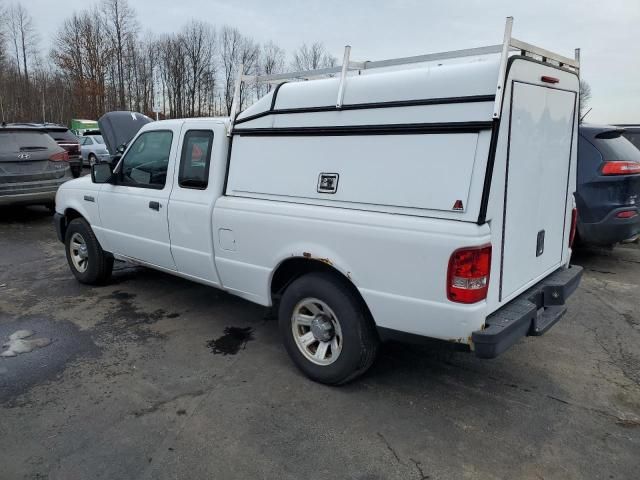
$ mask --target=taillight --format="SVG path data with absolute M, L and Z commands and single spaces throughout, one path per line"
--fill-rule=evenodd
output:
M 601 170 L 603 175 L 619 175 L 640 174 L 640 162 L 624 161 L 606 161 L 603 166 Z
M 617 212 L 616 217 L 622 219 L 626 219 L 633 218 L 638 215 L 637 211 L 633 210 L 627 210 L 625 211 Z
M 51 155 L 49 158 L 50 161 L 69 161 L 69 156 L 67 151 L 63 151 Z
M 491 264 L 491 256 L 492 248 L 490 244 L 485 246 L 465 248 L 454 251 L 449 262 L 447 281 L 447 295 L 449 300 L 454 302 L 470 304 L 483 300 L 487 297 Z
M 572 213 L 571 222 L 571 226 L 569 240 L 569 247 L 572 247 L 573 243 L 574 243 L 577 225 L 577 208 L 573 208 Z

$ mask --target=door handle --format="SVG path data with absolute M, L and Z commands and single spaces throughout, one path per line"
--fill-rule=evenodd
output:
M 150 201 L 148 205 L 150 209 L 154 210 L 159 211 L 161 204 L 157 201 Z

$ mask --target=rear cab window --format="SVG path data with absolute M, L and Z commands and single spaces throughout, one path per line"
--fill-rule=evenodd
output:
M 188 130 L 184 136 L 181 158 L 178 183 L 181 188 L 206 189 L 208 185 L 209 171 L 213 141 L 213 131 L 209 130 Z

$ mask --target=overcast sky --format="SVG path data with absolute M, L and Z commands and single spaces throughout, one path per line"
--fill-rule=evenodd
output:
M 290 52 L 303 42 L 322 41 L 336 57 L 341 58 L 344 44 L 352 45 L 351 60 L 372 60 L 501 43 L 505 16 L 515 16 L 513 36 L 571 57 L 576 46 L 582 49 L 582 76 L 592 87 L 592 111 L 587 120 L 594 122 L 619 123 L 640 123 L 640 0 L 402 0 L 316 0 L 312 1 L 274 0 L 130 0 L 143 30 L 157 33 L 172 32 L 193 17 L 210 22 L 216 26 L 227 24 L 236 27 L 259 42 L 272 40 Z M 41 33 L 43 53 L 48 52 L 52 38 L 64 18 L 72 12 L 93 5 L 98 0 L 19 0 L 29 9 Z

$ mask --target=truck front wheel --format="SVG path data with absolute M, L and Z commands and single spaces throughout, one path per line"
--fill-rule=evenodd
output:
M 109 254 L 103 251 L 90 226 L 83 218 L 76 218 L 71 221 L 67 228 L 65 236 L 65 246 L 67 260 L 71 270 L 78 281 L 85 284 L 96 285 L 101 284 L 108 280 L 112 272 L 114 258 Z
M 373 322 L 362 300 L 348 283 L 337 276 L 325 272 L 306 274 L 293 282 L 284 292 L 279 309 L 279 326 L 283 341 L 288 353 L 298 368 L 310 378 L 321 383 L 336 385 L 345 383 L 364 373 L 373 363 L 378 349 L 379 341 Z

